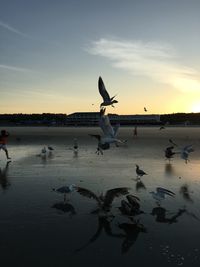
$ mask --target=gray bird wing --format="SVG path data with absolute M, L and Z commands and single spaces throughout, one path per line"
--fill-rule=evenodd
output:
M 96 199 L 95 200 L 99 203 L 97 204 L 101 204 L 101 202 L 99 198 L 100 197 L 96 197 L 98 196 L 91 191 L 85 188 L 79 187 L 78 186 L 76 191 L 83 196 L 90 198 Z
M 157 193 L 162 194 L 166 194 L 170 196 L 174 196 L 175 194 L 175 193 L 167 189 L 161 187 L 157 187 L 156 189 Z
M 104 207 L 109 207 L 112 203 L 115 197 L 119 197 L 123 195 L 129 194 L 128 189 L 130 189 L 126 187 L 123 187 L 119 188 L 115 188 L 107 191 L 104 198 Z
M 110 97 L 106 89 L 103 81 L 101 77 L 99 77 L 98 84 L 99 92 L 102 97 L 104 101 L 110 101 Z

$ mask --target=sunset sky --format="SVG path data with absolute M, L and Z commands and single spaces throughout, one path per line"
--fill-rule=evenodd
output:
M 200 0 L 73 0 L 0 0 L 0 113 L 40 113 L 44 112 L 57 113 L 72 113 L 78 111 L 99 111 L 99 106 L 102 101 L 98 91 L 98 76 L 102 77 L 107 89 L 111 96 L 117 94 L 116 98 L 119 102 L 114 108 L 108 107 L 106 111 L 121 114 L 142 114 L 144 106 L 148 109 L 148 113 L 200 112 L 200 36 L 199 32 L 200 20 Z

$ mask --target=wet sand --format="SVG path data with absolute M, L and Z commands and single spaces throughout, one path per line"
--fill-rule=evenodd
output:
M 138 137 L 133 137 L 133 128 L 128 127 L 120 128 L 118 137 L 127 141 L 127 145 L 113 146 L 102 155 L 95 154 L 97 142 L 88 135 L 101 133 L 100 128 L 11 127 L 6 129 L 11 133 L 8 148 L 13 161 L 7 165 L 4 153 L 0 152 L 0 166 L 1 170 L 0 183 L 0 245 L 2 266 L 66 266 L 145 266 L 149 265 L 160 266 L 200 266 L 200 247 L 199 243 L 200 229 L 200 177 L 199 173 L 200 155 L 200 127 L 168 127 L 162 131 L 157 127 L 138 127 Z M 127 199 L 123 196 L 115 199 L 112 206 L 113 219 L 103 220 L 96 214 L 90 214 L 96 207 L 96 202 L 74 192 L 65 206 L 63 200 L 63 196 L 51 190 L 55 188 L 72 183 L 87 188 L 100 195 L 110 189 L 117 187 L 130 187 L 130 193 L 138 196 L 141 200 L 141 208 L 145 213 L 136 217 L 147 231 L 141 232 L 127 216 L 123 216 L 118 208 L 122 199 Z M 192 143 L 195 150 L 190 156 L 190 160 L 187 164 L 176 154 L 170 164 L 164 157 L 164 149 L 169 145 L 169 137 L 181 147 Z M 149 193 L 159 186 L 164 187 L 177 193 L 174 198 L 167 197 L 161 204 L 161 210 Z M 142 178 L 143 187 L 136 182 L 135 164 L 139 165 L 148 174 Z M 53 153 L 43 157 L 38 156 L 43 146 L 49 146 L 55 147 Z M 180 188 L 187 183 L 191 198 L 184 197 L 180 192 Z M 77 158 L 73 152 L 73 138 L 78 139 L 79 151 Z

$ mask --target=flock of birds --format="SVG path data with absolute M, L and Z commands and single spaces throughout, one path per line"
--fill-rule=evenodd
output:
M 121 201 L 120 207 L 118 207 L 121 214 L 128 217 L 131 221 L 131 224 L 123 223 L 119 227 L 125 231 L 130 231 L 134 232 L 134 241 L 140 231 L 146 232 L 145 227 L 137 219 L 136 221 L 135 216 L 145 213 L 141 208 L 140 198 L 137 196 L 129 193 L 130 188 L 126 187 L 122 187 L 110 189 L 104 194 L 97 195 L 89 189 L 78 186 L 72 183 L 71 185 L 58 188 L 57 189 L 53 188 L 53 191 L 64 195 L 64 203 L 58 203 L 57 208 L 70 211 L 75 214 L 74 209 L 69 205 L 70 195 L 74 192 L 76 192 L 83 196 L 96 201 L 97 207 L 90 213 L 94 214 L 98 214 L 99 222 L 99 229 L 105 228 L 109 235 L 117 236 L 111 232 L 109 218 L 113 219 L 115 217 L 111 212 L 112 204 L 115 198 L 126 196 Z M 100 112 L 99 125 L 104 135 L 90 134 L 90 136 L 96 138 L 98 142 L 96 153 L 103 155 L 103 151 L 111 148 L 111 144 L 118 146 L 127 142 L 126 140 L 120 140 L 117 136 L 120 125 L 112 126 L 109 119 L 109 116 L 105 114 L 106 109 L 105 106 L 115 106 L 113 105 L 119 102 L 113 98 L 116 96 L 110 97 L 106 89 L 103 81 L 101 77 L 99 77 L 98 85 L 99 89 L 99 92 L 103 99 L 103 101 L 100 106 Z M 156 217 L 156 221 L 160 222 L 171 223 L 177 222 L 177 218 L 184 213 L 188 214 L 199 220 L 194 214 L 190 214 L 186 209 L 179 209 L 176 214 L 169 218 L 166 217 L 166 209 L 161 206 L 162 201 L 167 197 L 175 198 L 175 193 L 172 191 L 162 187 L 158 187 L 153 191 L 149 192 L 158 205 L 153 209 L 151 214 Z M 178 154 L 187 163 L 189 160 L 189 154 L 194 151 L 192 144 L 180 148 L 172 139 L 169 139 L 170 146 L 167 147 L 164 152 L 166 160 L 171 161 L 174 155 Z M 140 168 L 138 164 L 136 164 L 136 180 L 138 188 L 144 188 L 146 189 L 142 181 L 142 177 L 148 174 Z M 183 185 L 180 190 L 180 194 L 189 201 L 192 201 L 189 189 L 187 185 Z M 74 139 L 74 153 L 78 153 L 78 144 L 76 139 Z M 96 233 L 84 247 L 95 240 L 96 240 L 97 235 Z M 123 249 L 127 252 L 127 242 L 125 242 Z M 144 111 L 147 112 L 147 110 L 144 106 Z M 176 146 L 177 151 L 174 150 Z M 97 231 L 99 234 L 100 230 Z

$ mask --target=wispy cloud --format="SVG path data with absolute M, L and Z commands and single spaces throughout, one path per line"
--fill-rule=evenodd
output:
M 0 69 L 8 70 L 12 71 L 23 72 L 34 72 L 30 69 L 24 68 L 14 66 L 4 65 L 0 64 Z
M 108 59 L 112 62 L 113 67 L 122 69 L 129 72 L 134 75 L 140 75 L 149 77 L 157 82 L 168 84 L 180 90 L 185 92 L 192 91 L 200 91 L 200 84 L 199 75 L 195 69 L 187 67 L 179 63 L 175 52 L 171 46 L 163 44 L 150 42 L 148 44 L 141 41 L 128 41 L 124 40 L 104 39 L 100 39 L 100 40 L 92 42 L 91 46 L 86 50 L 90 53 L 94 55 L 98 55 L 104 57 Z
M 19 35 L 26 38 L 32 38 L 30 36 L 26 34 L 11 26 L 1 21 L 0 22 L 0 27 L 1 27 L 8 30 L 9 31 Z

